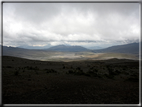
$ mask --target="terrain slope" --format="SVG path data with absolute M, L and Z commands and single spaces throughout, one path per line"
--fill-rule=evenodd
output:
M 3 56 L 2 59 L 2 103 L 5 104 L 138 104 L 139 102 L 139 62 L 136 60 L 120 59 L 112 58 L 114 59 L 94 61 L 93 60 L 75 61 L 66 62 L 58 61 L 43 61 L 31 60 L 15 57 L 7 56 Z

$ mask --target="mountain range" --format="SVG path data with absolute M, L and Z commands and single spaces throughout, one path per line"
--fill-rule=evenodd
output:
M 139 43 L 132 43 L 130 44 L 120 45 L 109 47 L 104 49 L 94 50 L 91 52 L 100 53 L 125 53 L 138 54 L 139 52 Z
M 58 46 L 54 46 L 47 49 L 48 50 L 54 51 L 67 52 L 79 52 L 86 51 L 90 51 L 90 50 L 81 46 L 72 46 L 60 45 L 56 45 Z
M 130 44 L 120 45 L 109 47 L 104 49 L 90 50 L 81 46 L 71 46 L 59 45 L 51 47 L 47 49 L 26 49 L 15 47 L 11 47 L 3 46 L 3 55 L 12 56 L 18 56 L 16 57 L 20 56 L 19 57 L 23 56 L 27 56 L 30 55 L 28 56 L 38 55 L 39 58 L 41 54 L 42 56 L 43 54 L 46 55 L 47 53 L 56 52 L 86 52 L 101 53 L 121 53 L 136 54 L 138 55 L 139 53 L 139 43 L 132 43 Z

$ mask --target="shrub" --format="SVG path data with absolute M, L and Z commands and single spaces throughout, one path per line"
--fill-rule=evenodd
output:
M 68 73 L 70 74 L 74 73 L 73 70 L 69 70 Z
M 63 64 L 63 69 L 65 69 L 65 66 Z
M 94 73 L 93 70 L 90 69 L 88 72 L 89 74 L 93 74 Z
M 113 79 L 114 77 L 115 76 L 108 74 L 110 75 L 106 74 L 105 75 L 106 77 L 110 79 Z
M 11 66 L 7 66 L 7 68 L 13 68 Z
M 98 69 L 94 69 L 94 72 L 98 72 Z
M 75 74 L 78 75 L 84 75 L 84 74 L 83 70 L 79 69 L 77 70 L 76 70 Z
M 115 71 L 117 75 L 121 73 L 119 70 L 117 70 Z
M 56 71 L 54 69 L 50 69 L 50 73 L 55 73 Z
M 88 73 L 84 73 L 85 76 L 90 76 L 88 77 L 92 76 Z
M 29 67 L 30 70 L 34 69 L 32 68 L 34 67 Z
M 15 71 L 14 75 L 16 76 L 19 75 L 19 71 Z
M 79 67 L 77 67 L 76 70 L 81 70 L 81 68 Z
M 45 69 L 46 71 L 46 73 L 56 73 L 58 72 L 53 69 Z
M 38 73 L 35 69 L 35 73 L 38 74 Z
M 104 74 L 100 71 L 97 69 L 89 69 L 89 72 L 88 70 L 87 75 L 89 75 L 93 77 L 97 77 L 101 78 Z
M 30 77 L 28 80 L 29 81 L 31 81 Z
M 39 69 L 36 65 L 35 70 L 39 70 Z
M 139 78 L 131 77 L 130 77 L 126 80 L 134 82 L 139 82 Z

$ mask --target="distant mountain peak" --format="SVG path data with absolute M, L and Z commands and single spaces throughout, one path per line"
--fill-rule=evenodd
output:
M 60 45 L 56 45 L 58 46 L 54 46 L 47 49 L 48 50 L 58 51 L 65 52 L 65 51 L 68 52 L 75 52 L 86 51 L 90 51 L 90 50 L 81 46 L 72 46 Z

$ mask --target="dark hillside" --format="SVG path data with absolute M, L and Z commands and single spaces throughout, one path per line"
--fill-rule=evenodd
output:
M 134 60 L 120 59 L 115 59 L 94 61 L 90 60 L 84 61 L 62 62 L 48 61 L 43 61 L 29 60 L 17 57 L 3 56 L 2 59 L 2 103 L 5 104 L 138 104 L 139 102 L 139 62 Z

